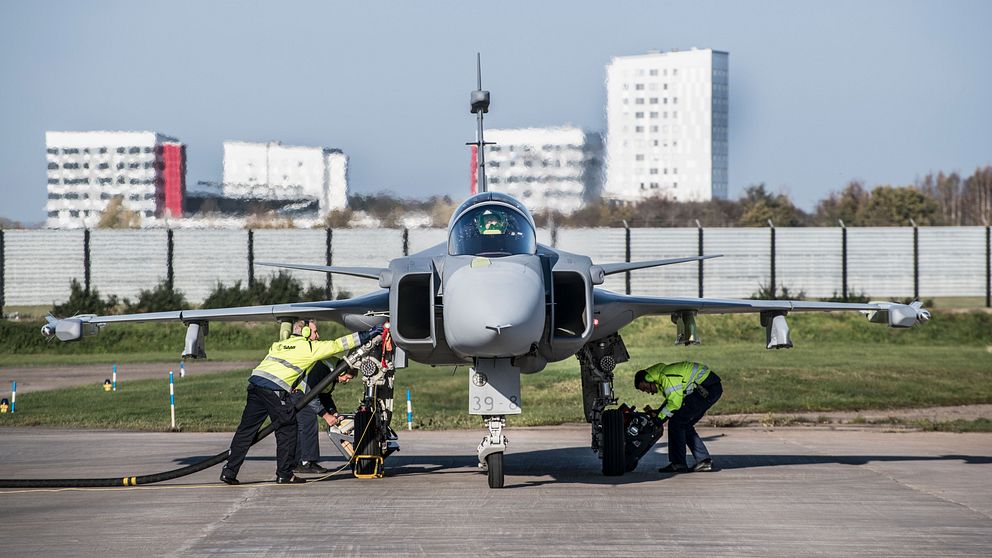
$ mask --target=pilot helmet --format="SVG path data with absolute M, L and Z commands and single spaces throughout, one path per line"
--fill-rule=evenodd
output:
M 507 226 L 506 213 L 494 211 L 490 209 L 486 209 L 477 216 L 477 227 L 480 234 L 503 234 L 506 230 Z

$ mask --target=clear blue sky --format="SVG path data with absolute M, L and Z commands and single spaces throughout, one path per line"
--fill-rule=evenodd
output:
M 406 197 L 448 193 L 460 198 L 468 187 L 468 158 L 464 142 L 474 138 L 474 122 L 467 110 L 469 91 L 474 88 L 474 54 L 483 53 L 484 86 L 493 92 L 490 127 L 548 126 L 569 123 L 593 130 L 605 130 L 605 67 L 611 57 L 660 49 L 706 47 L 730 51 L 730 195 L 735 198 L 749 183 L 764 182 L 808 207 L 852 178 L 902 185 L 931 170 L 970 171 L 992 162 L 992 2 L 630 2 L 533 1 L 455 2 L 69 2 L 5 0 L 0 13 L 0 216 L 32 222 L 43 221 L 46 196 L 45 130 L 155 130 L 178 137 L 188 145 L 188 184 L 221 178 L 223 140 L 279 140 L 286 143 L 340 147 L 350 155 L 352 192 L 392 191 Z

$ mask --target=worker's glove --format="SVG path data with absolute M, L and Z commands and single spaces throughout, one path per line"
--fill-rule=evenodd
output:
M 383 333 L 383 327 L 380 325 L 375 325 L 367 331 L 362 332 L 358 332 L 360 344 L 364 345 L 365 344 L 374 337 Z

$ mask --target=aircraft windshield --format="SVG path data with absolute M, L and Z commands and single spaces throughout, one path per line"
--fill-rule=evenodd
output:
M 534 254 L 536 250 L 536 233 L 527 218 L 513 209 L 500 205 L 482 205 L 463 213 L 451 228 L 449 239 L 449 254 L 456 255 L 502 256 L 520 254 Z

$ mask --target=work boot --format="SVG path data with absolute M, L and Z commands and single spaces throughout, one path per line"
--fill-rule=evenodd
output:
M 709 472 L 713 470 L 712 459 L 706 458 L 696 463 L 692 469 L 695 472 Z
M 666 466 L 659 469 L 658 470 L 659 473 L 684 473 L 688 471 L 687 465 L 671 463 Z
M 306 483 L 306 480 L 295 475 L 288 478 L 282 477 L 277 477 L 276 484 L 299 484 Z
M 294 468 L 294 473 L 321 474 L 326 474 L 330 472 L 330 470 L 323 467 L 316 462 L 310 461 L 304 461 L 295 467 Z
M 229 485 L 236 485 L 240 484 L 235 475 L 226 469 L 223 469 L 220 476 L 220 480 L 225 483 Z

